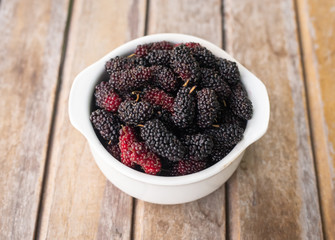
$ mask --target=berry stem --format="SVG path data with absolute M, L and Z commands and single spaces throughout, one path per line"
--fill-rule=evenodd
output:
M 142 92 L 138 91 L 132 91 L 131 94 L 134 95 L 136 94 L 136 98 L 135 102 L 138 102 L 140 98 L 140 93 Z
M 187 79 L 187 80 L 183 85 L 183 87 L 186 87 L 188 84 L 190 80 L 191 79 Z
M 221 126 L 217 125 L 211 125 L 214 127 L 219 128 Z
M 195 90 L 196 86 L 193 86 L 190 90 L 189 94 L 190 94 Z

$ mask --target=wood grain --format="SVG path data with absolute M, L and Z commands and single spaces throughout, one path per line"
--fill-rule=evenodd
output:
M 225 212 L 224 185 L 222 187 L 210 195 L 197 201 L 189 203 L 176 205 L 166 205 L 150 204 L 136 199 L 136 207 L 134 227 L 134 239 L 159 239 L 170 240 L 179 239 L 183 240 L 190 239 L 198 240 L 215 239 L 225 239 Z
M 205 198 L 191 203 L 169 206 L 158 205 L 136 200 L 136 206 L 134 228 L 134 239 L 225 239 L 226 232 L 225 221 L 225 186 Z M 206 1 L 205 5 L 200 1 L 169 1 L 150 1 L 149 10 L 148 33 L 173 32 L 195 35 L 208 40 L 220 46 L 222 42 L 221 1 L 216 0 Z
M 307 88 L 307 92 L 311 121 L 311 125 L 316 162 L 322 214 L 324 226 L 324 231 L 326 239 L 335 239 L 335 149 L 335 100 L 334 96 L 335 88 L 334 82 L 335 70 L 335 0 L 330 0 L 322 1 L 321 5 L 319 1 L 311 0 L 297 0 L 302 43 L 304 56 L 303 60 L 305 68 Z
M 74 77 L 83 69 L 116 47 L 127 41 L 144 33 L 145 11 L 145 1 L 94 1 L 84 0 L 75 2 L 73 8 L 73 15 L 71 21 L 69 39 L 57 110 L 51 148 L 46 186 L 43 202 L 42 222 L 39 234 L 39 239 L 107 239 L 130 239 L 131 227 L 132 199 L 109 184 L 97 167 L 84 137 L 70 125 L 67 109 L 69 93 Z
M 23 1 L 1 1 L 0 14 L 0 93 L 2 100 L 0 104 L 0 156 L 0 239 L 33 239 L 41 191 L 41 183 L 43 176 L 49 136 L 58 71 L 60 64 L 61 52 L 68 7 L 68 0 L 54 1 L 39 1 L 35 0 Z
M 226 0 L 225 7 L 226 47 L 233 56 L 253 72 L 266 84 L 270 96 L 271 110 L 271 117 L 268 132 L 262 139 L 248 149 L 239 169 L 228 182 L 229 210 L 229 235 L 231 239 L 323 239 L 314 165 L 309 132 L 308 119 L 306 111 L 304 85 L 300 60 L 299 43 L 297 38 L 296 19 L 294 8 L 294 2 L 290 0 L 277 1 L 245 0 L 240 1 Z

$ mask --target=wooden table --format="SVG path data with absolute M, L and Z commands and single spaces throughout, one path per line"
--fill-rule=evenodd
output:
M 335 239 L 335 42 L 335 0 L 242 0 L 174 1 L 70 0 L 0 0 L 0 94 L 2 98 L 0 116 L 0 239 L 193 239 Z M 81 70 L 124 42 L 147 34 L 173 32 L 190 34 L 204 38 L 224 48 L 262 80 L 268 88 L 271 105 L 271 117 L 268 132 L 262 139 L 248 149 L 238 170 L 225 185 L 211 195 L 192 203 L 170 206 L 155 205 L 131 198 L 109 183 L 96 166 L 84 137 L 70 125 L 67 111 L 69 91 L 74 78 Z

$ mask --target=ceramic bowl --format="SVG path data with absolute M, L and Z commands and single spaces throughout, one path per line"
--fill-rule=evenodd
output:
M 107 179 L 124 192 L 134 197 L 148 202 L 162 204 L 178 204 L 193 201 L 203 197 L 211 193 L 217 189 L 231 176 L 238 166 L 247 147 L 264 135 L 268 126 L 270 110 L 269 104 L 269 100 L 266 88 L 262 82 L 244 67 L 223 50 L 215 45 L 205 40 L 192 36 L 180 34 L 156 34 L 139 38 L 126 43 L 115 49 L 93 64 L 88 67 L 78 74 L 73 83 L 69 98 L 69 112 L 70 120 L 73 126 L 82 133 L 87 140 L 96 163 Z M 104 68 L 105 62 L 113 57 L 129 55 L 134 51 L 137 45 L 164 40 L 175 43 L 190 42 L 197 42 L 204 46 L 217 56 L 228 59 L 237 63 L 240 71 L 242 81 L 253 104 L 253 118 L 249 120 L 242 139 L 228 155 L 219 162 L 212 166 L 197 173 L 188 175 L 175 177 L 153 176 L 132 169 L 124 165 L 109 154 L 99 140 L 95 132 L 89 119 L 91 110 L 91 106 L 95 85 L 105 77 Z

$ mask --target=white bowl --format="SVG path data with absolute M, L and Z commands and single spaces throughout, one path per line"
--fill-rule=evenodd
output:
M 211 193 L 217 189 L 231 176 L 238 166 L 247 147 L 265 134 L 268 126 L 270 110 L 268 94 L 264 84 L 255 76 L 223 50 L 215 45 L 205 40 L 192 36 L 180 34 L 156 34 L 139 38 L 126 43 L 112 51 L 90 66 L 77 75 L 72 86 L 69 98 L 69 113 L 71 124 L 86 137 L 95 160 L 97 164 L 105 176 L 117 187 L 126 193 L 136 198 L 149 202 L 163 204 L 178 204 L 193 201 L 203 197 Z M 164 40 L 175 43 L 188 42 L 197 42 L 206 47 L 217 56 L 231 60 L 237 63 L 240 71 L 242 81 L 253 104 L 253 117 L 248 122 L 243 138 L 227 156 L 219 162 L 212 166 L 197 173 L 184 176 L 172 177 L 154 176 L 139 172 L 124 165 L 108 153 L 97 137 L 89 119 L 92 99 L 95 86 L 105 75 L 104 70 L 105 63 L 112 57 L 129 55 L 134 51 L 137 45 Z

